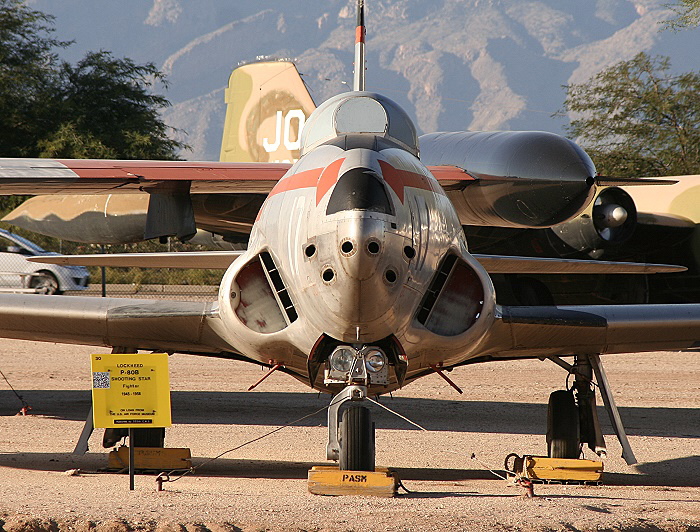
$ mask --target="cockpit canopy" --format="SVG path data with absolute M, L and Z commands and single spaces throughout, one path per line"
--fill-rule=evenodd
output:
M 302 133 L 301 155 L 319 145 L 340 136 L 367 133 L 386 138 L 418 157 L 418 141 L 415 126 L 406 113 L 393 101 L 376 93 L 366 92 L 350 92 L 338 95 L 328 100 L 316 109 L 305 123 Z

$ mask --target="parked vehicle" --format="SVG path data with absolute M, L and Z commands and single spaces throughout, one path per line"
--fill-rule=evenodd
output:
M 41 255 L 56 254 L 47 251 L 25 238 L 5 230 L 0 229 L 0 292 L 20 292 L 52 295 L 74 290 L 85 290 L 89 283 L 89 272 L 84 266 L 65 266 L 34 263 L 27 260 L 29 257 Z

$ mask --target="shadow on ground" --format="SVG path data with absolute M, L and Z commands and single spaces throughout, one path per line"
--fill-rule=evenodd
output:
M 276 426 L 286 424 L 305 415 L 324 408 L 329 402 L 329 396 L 315 393 L 174 391 L 172 395 L 173 422 L 177 424 L 216 424 Z M 484 433 L 544 434 L 546 430 L 547 405 L 543 404 L 478 401 L 460 401 L 414 398 L 398 398 L 382 397 L 382 404 L 409 417 L 429 430 Z M 621 407 L 620 412 L 628 434 L 638 436 L 659 436 L 681 438 L 700 438 L 700 410 L 688 408 Z M 91 396 L 89 391 L 45 390 L 24 390 L 18 392 L 33 408 L 32 413 L 57 419 L 84 420 L 90 410 Z M 373 415 L 378 428 L 417 430 L 413 426 L 378 407 L 373 406 Z M 0 416 L 15 415 L 22 405 L 10 390 L 1 390 L 0 395 Z M 301 426 L 317 426 L 325 423 L 325 410 L 301 422 Z M 601 406 L 599 414 L 604 431 L 610 433 L 607 415 Z
M 694 456 L 643 464 L 635 467 L 636 473 L 604 473 L 604 484 L 612 486 L 690 487 L 700 487 L 700 480 L 693 472 L 700 468 L 700 456 Z M 211 462 L 209 458 L 194 457 L 193 462 L 197 476 L 243 478 L 290 479 L 306 479 L 308 470 L 318 463 L 306 462 L 291 462 L 274 460 L 220 459 Z M 68 453 L 0 453 L 0 467 L 9 467 L 19 469 L 62 472 L 71 469 L 79 468 L 86 474 L 116 474 L 114 473 L 97 473 L 106 465 L 106 455 L 102 453 L 91 453 L 81 456 Z M 483 469 L 429 468 L 400 468 L 395 468 L 403 481 L 413 481 L 457 482 L 475 480 L 487 480 L 504 482 L 492 473 Z

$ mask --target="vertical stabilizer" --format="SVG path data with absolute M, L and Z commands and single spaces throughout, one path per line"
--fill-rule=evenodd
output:
M 354 77 L 353 88 L 354 91 L 365 91 L 365 40 L 366 32 L 364 16 L 364 0 L 357 0 L 357 21 L 355 47 Z
M 300 157 L 301 131 L 306 119 L 316 107 L 294 64 L 290 62 L 277 61 L 253 63 L 239 67 L 232 72 L 224 97 L 227 106 L 220 158 L 221 162 L 293 162 Z

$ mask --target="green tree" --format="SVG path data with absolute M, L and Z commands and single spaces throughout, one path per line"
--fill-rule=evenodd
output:
M 677 31 L 681 29 L 696 27 L 700 25 L 700 0 L 681 0 L 672 4 L 666 4 L 663 6 L 672 10 L 676 17 L 670 20 L 663 21 L 664 27 Z
M 56 120 L 47 111 L 46 100 L 52 96 L 57 80 L 58 58 L 55 50 L 69 46 L 68 42 L 59 41 L 53 38 L 53 18 L 38 11 L 30 10 L 21 0 L 0 0 L 0 156 L 36 156 L 36 142 Z
M 161 119 L 159 113 L 170 104 L 164 96 L 151 93 L 154 83 L 166 84 L 164 77 L 152 63 L 140 65 L 127 58 L 115 58 L 108 51 L 91 52 L 74 65 L 60 60 L 58 52 L 72 43 L 54 38 L 53 16 L 28 8 L 23 0 L 0 0 L 0 157 L 13 157 L 156 159 L 177 159 L 177 151 L 186 146 L 168 137 L 170 129 Z M 24 198 L 0 197 L 0 214 L 16 206 Z
M 107 51 L 89 53 L 74 66 L 65 62 L 61 64 L 58 77 L 59 82 L 51 104 L 54 109 L 54 114 L 61 117 L 59 125 L 38 143 L 40 157 L 58 157 L 83 158 L 88 157 L 134 159 L 175 159 L 177 150 L 185 145 L 168 137 L 169 128 L 162 121 L 159 114 L 162 109 L 170 105 L 165 97 L 149 92 L 155 82 L 165 83 L 163 75 L 152 63 L 139 65 L 127 58 L 115 58 Z
M 107 157 L 129 159 L 143 158 L 176 159 L 178 150 L 185 145 L 168 137 L 169 128 L 160 119 L 159 112 L 170 104 L 166 98 L 150 92 L 156 82 L 166 83 L 163 76 L 152 63 L 140 65 L 127 58 L 119 59 L 104 51 L 89 53 L 75 65 L 60 60 L 57 52 L 71 44 L 54 38 L 53 17 L 28 8 L 22 0 L 0 0 L 0 157 L 53 157 L 70 158 Z
M 693 72 L 674 75 L 670 72 L 670 60 L 664 57 L 651 57 L 643 52 L 630 60 L 619 63 L 600 72 L 585 83 L 568 85 L 563 111 L 574 117 L 567 129 L 568 133 L 577 139 L 590 154 L 601 174 L 618 177 L 658 176 L 700 173 L 700 74 Z

